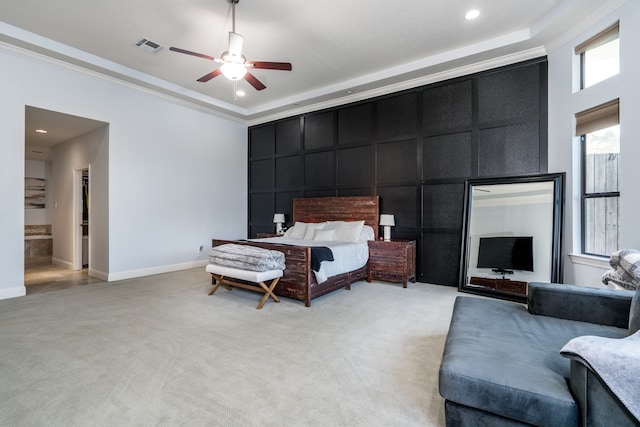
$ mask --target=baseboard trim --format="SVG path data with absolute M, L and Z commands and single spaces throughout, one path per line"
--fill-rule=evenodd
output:
M 73 263 L 59 258 L 53 257 L 52 260 L 52 264 L 57 265 L 64 267 L 68 269 L 73 269 Z
M 16 286 L 18 287 L 14 287 L 5 289 L 0 289 L 0 300 L 13 298 L 25 296 L 26 294 L 26 287 L 24 286 Z
M 87 274 L 91 277 L 93 277 L 104 281 L 108 281 L 109 277 L 108 273 L 101 271 L 93 269 L 89 269 Z
M 107 281 L 111 282 L 113 281 L 129 279 L 160 274 L 206 266 L 209 260 L 199 260 L 195 261 L 177 264 L 161 266 L 129 271 L 110 273 L 108 275 Z

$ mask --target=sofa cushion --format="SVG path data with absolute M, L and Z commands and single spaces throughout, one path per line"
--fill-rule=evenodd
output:
M 632 334 L 640 330 L 640 285 L 636 289 L 636 290 L 632 299 L 630 310 L 629 321 L 629 333 Z
M 455 304 L 440 371 L 439 385 L 440 393 L 445 399 L 515 420 L 536 425 L 559 426 L 577 425 L 578 417 L 577 407 L 567 384 L 569 376 L 569 361 L 559 354 L 560 349 L 572 338 L 583 335 L 594 335 L 618 338 L 628 335 L 627 329 L 530 314 L 522 304 L 490 299 L 470 297 L 457 297 Z

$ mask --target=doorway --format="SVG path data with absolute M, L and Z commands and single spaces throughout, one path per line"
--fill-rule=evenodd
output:
M 34 170 L 46 184 L 45 202 L 37 209 L 25 209 L 25 230 L 36 225 L 45 225 L 50 232 L 49 238 L 53 248 L 47 262 L 36 265 L 27 262 L 26 255 L 24 282 L 27 294 L 38 293 L 92 283 L 105 282 L 100 272 L 104 270 L 106 252 L 99 248 L 91 253 L 92 230 L 98 230 L 97 236 L 104 236 L 108 219 L 103 213 L 95 218 L 90 217 L 92 198 L 100 214 L 106 204 L 107 177 L 106 170 L 108 151 L 108 123 L 29 106 L 25 106 L 25 177 L 34 177 Z M 91 273 L 90 268 L 98 266 L 98 273 Z

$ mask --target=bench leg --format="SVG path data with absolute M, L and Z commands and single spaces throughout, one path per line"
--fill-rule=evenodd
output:
M 278 282 L 280 278 L 274 278 L 268 288 L 264 282 L 259 282 L 258 284 L 264 291 L 264 295 L 260 302 L 256 308 L 261 309 L 265 303 L 269 296 L 271 296 L 275 302 L 280 302 L 279 298 L 274 294 L 273 295 L 273 290 Z
M 209 291 L 208 295 L 213 295 L 221 284 L 223 286 L 228 290 L 231 290 L 231 287 L 224 282 L 224 276 L 220 276 L 218 275 L 212 274 L 212 282 L 213 288 Z

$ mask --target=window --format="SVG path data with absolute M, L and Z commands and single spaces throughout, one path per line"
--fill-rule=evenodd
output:
M 582 147 L 582 252 L 589 255 L 609 256 L 618 249 L 619 235 L 619 200 L 620 198 L 618 170 L 620 151 L 619 99 L 607 103 L 577 114 L 576 119 L 576 134 L 581 137 Z
M 575 48 L 576 55 L 580 55 L 581 77 L 580 88 L 584 89 L 615 75 L 619 74 L 620 65 L 619 56 L 619 24 L 617 23 L 581 44 Z

